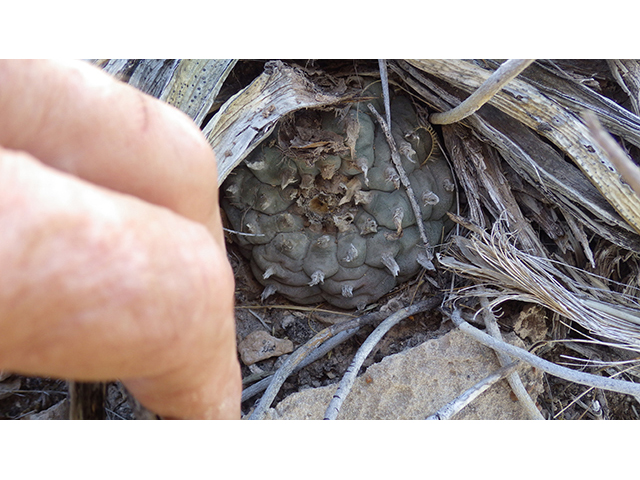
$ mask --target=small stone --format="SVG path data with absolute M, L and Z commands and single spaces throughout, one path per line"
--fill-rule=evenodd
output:
M 259 330 L 249 334 L 238 346 L 238 350 L 242 360 L 245 365 L 251 365 L 257 362 L 265 359 L 282 355 L 293 351 L 293 344 L 290 340 L 284 339 L 279 339 L 270 335 L 265 331 Z
M 395 298 L 391 298 L 386 304 L 381 307 L 380 312 L 386 315 L 390 315 L 404 307 L 404 305 L 402 302 Z
M 295 316 L 291 315 L 287 315 L 282 319 L 281 324 L 282 328 L 286 329 L 296 323 L 297 320 Z

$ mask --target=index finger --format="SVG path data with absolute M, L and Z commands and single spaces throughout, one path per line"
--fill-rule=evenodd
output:
M 83 62 L 0 60 L 0 146 L 25 151 L 51 166 L 113 190 L 133 195 L 152 203 L 169 208 L 186 217 L 206 224 L 221 243 L 222 239 L 217 201 L 217 173 L 214 155 L 206 140 L 192 121 L 180 111 L 112 78 L 97 68 Z

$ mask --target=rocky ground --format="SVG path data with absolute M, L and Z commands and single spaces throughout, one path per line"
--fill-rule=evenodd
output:
M 417 314 L 403 321 L 389 332 L 369 355 L 339 418 L 352 419 L 418 419 L 426 417 L 499 368 L 495 354 L 459 331 L 437 311 Z M 285 344 L 270 352 L 277 354 L 248 365 L 241 361 L 243 374 L 247 384 L 261 378 L 277 369 L 292 349 L 297 349 L 329 324 L 353 318 L 354 312 L 296 307 L 276 296 L 266 306 L 259 301 L 260 286 L 249 276 L 241 274 L 246 267 L 244 259 L 234 256 L 232 248 L 231 255 L 238 273 L 237 308 L 238 342 L 243 355 L 258 355 L 265 339 L 273 338 Z M 639 419 L 640 403 L 635 397 L 585 387 L 556 378 L 522 365 L 519 370 L 525 386 L 546 419 Z M 292 375 L 284 384 L 266 418 L 273 419 L 320 419 L 332 395 L 359 347 L 374 328 L 368 325 L 329 354 Z M 67 383 L 60 380 L 9 375 L 0 382 L 0 419 L 64 419 L 68 414 Z M 499 321 L 508 342 L 530 349 L 535 345 L 541 357 L 557 363 L 567 362 L 566 356 L 577 357 L 607 355 L 606 349 L 576 352 L 575 348 L 553 344 L 554 324 L 548 312 L 535 306 L 513 302 L 505 306 Z M 502 379 L 453 418 L 460 419 L 524 419 L 528 416 L 516 399 L 506 381 Z M 134 418 L 121 384 L 113 383 L 108 386 L 107 416 L 114 420 Z M 403 302 L 414 292 L 425 287 L 413 280 L 388 296 Z M 243 414 L 249 414 L 260 395 L 243 402 Z M 263 332 L 258 344 L 241 343 L 256 332 Z

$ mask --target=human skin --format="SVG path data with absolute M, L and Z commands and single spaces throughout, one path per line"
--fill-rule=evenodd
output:
M 209 145 L 191 120 L 179 111 L 113 79 L 96 68 L 81 62 L 23 61 L 0 61 L 0 369 L 26 374 L 90 381 L 120 379 L 146 407 L 166 418 L 239 418 L 241 382 L 236 350 L 233 305 L 234 277 L 226 256 L 218 205 L 216 162 Z

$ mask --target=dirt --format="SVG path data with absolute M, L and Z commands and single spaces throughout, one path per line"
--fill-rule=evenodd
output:
M 237 337 L 239 342 L 252 331 L 262 329 L 279 338 L 289 338 L 297 349 L 333 321 L 353 318 L 355 313 L 296 307 L 277 296 L 271 297 L 266 305 L 259 302 L 261 287 L 249 276 L 243 275 L 245 259 L 231 254 L 237 276 Z M 563 420 L 593 420 L 598 419 L 627 420 L 640 418 L 640 402 L 632 396 L 592 389 L 545 374 L 545 391 L 538 399 L 538 405 L 545 418 Z M 59 418 L 67 400 L 67 383 L 61 380 L 12 375 L 0 382 L 0 419 Z M 333 349 L 330 354 L 306 367 L 288 378 L 275 400 L 279 402 L 290 394 L 304 389 L 323 386 L 339 382 L 352 360 L 357 350 L 374 328 L 370 326 L 363 328 L 349 340 Z M 363 369 L 382 360 L 386 356 L 400 352 L 443 334 L 452 328 L 450 322 L 444 322 L 439 312 L 424 312 L 402 322 L 387 334 L 371 353 L 363 365 Z M 545 340 L 532 344 L 530 337 L 524 339 L 528 346 L 540 349 L 536 353 L 547 360 L 560 364 L 568 362 L 566 356 L 587 358 L 558 343 L 550 343 L 552 334 L 558 331 L 550 317 L 541 308 L 539 320 L 546 324 L 548 333 Z M 118 383 L 109 383 L 106 405 L 107 420 L 133 419 L 134 415 L 123 387 Z M 531 305 L 517 302 L 510 302 L 503 307 L 499 321 L 504 332 L 519 328 L 522 323 L 521 312 L 528 320 L 526 332 L 531 332 Z M 269 358 L 250 367 L 242 365 L 243 378 L 255 377 L 257 372 L 271 373 L 283 363 L 283 358 Z M 392 293 L 386 298 L 414 292 L 418 284 L 414 279 Z M 602 346 L 590 353 L 604 359 L 617 359 L 616 353 Z M 243 415 L 251 409 L 260 395 L 243 402 Z M 584 369 L 590 373 L 598 373 L 598 367 Z M 566 334 L 571 338 L 580 335 L 571 331 Z
M 238 343 L 254 330 L 265 330 L 275 337 L 292 340 L 295 350 L 332 323 L 353 318 L 357 312 L 322 308 L 295 307 L 280 296 L 272 296 L 266 304 L 260 302 L 262 288 L 248 272 L 247 261 L 230 246 L 230 259 L 236 272 L 237 336 Z M 538 405 L 545 418 L 563 420 L 593 420 L 598 419 L 627 420 L 640 418 L 640 402 L 632 396 L 592 389 L 545 374 L 545 391 L 538 399 Z M 500 311 L 499 324 L 504 332 L 516 331 L 533 351 L 547 360 L 560 364 L 568 362 L 567 356 L 582 358 L 599 358 L 605 360 L 620 360 L 619 354 L 605 347 L 594 347 L 581 354 L 558 343 L 552 343 L 553 337 L 580 340 L 580 334 L 554 323 L 552 316 L 542 308 L 519 302 L 507 302 Z M 12 375 L 0 382 L 0 419 L 61 418 L 65 418 L 67 397 L 67 383 L 62 380 Z M 275 400 L 276 404 L 290 394 L 304 389 L 329 385 L 340 381 L 358 349 L 374 327 L 366 325 L 350 339 L 332 350 L 330 354 L 302 369 L 288 378 Z M 442 335 L 454 327 L 438 312 L 425 312 L 406 319 L 389 332 L 373 350 L 363 365 L 363 370 L 387 356 L 400 352 Z M 108 383 L 106 407 L 107 420 L 134 419 L 134 414 L 121 383 Z M 415 279 L 406 283 L 381 300 L 381 304 L 394 296 L 405 300 L 414 296 L 429 294 L 434 288 L 429 284 Z M 274 372 L 283 362 L 286 357 L 263 360 L 252 366 L 242 365 L 243 378 L 247 379 Z M 259 394 L 243 403 L 242 410 L 245 415 L 260 398 Z M 597 367 L 583 369 L 590 373 L 600 373 Z M 637 382 L 636 377 L 620 377 Z M 603 374 L 611 375 L 614 371 L 609 370 Z

